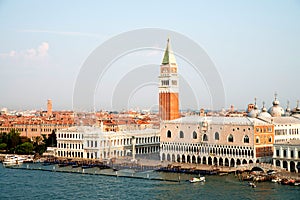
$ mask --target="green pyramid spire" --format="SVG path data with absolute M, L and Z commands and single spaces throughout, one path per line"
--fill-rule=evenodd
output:
M 171 51 L 170 41 L 169 37 L 167 41 L 167 46 L 165 51 L 162 63 L 164 65 L 174 63 L 172 64 L 176 64 L 176 62 L 172 49 Z

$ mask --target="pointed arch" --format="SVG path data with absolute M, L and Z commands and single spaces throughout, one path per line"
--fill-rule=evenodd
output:
M 247 134 L 244 138 L 244 143 L 249 143 L 249 138 Z
M 228 142 L 234 142 L 234 139 L 232 134 L 231 133 L 228 137 Z

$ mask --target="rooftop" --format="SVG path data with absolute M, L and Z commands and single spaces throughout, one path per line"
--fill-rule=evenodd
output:
M 175 123 L 192 124 L 205 122 L 205 121 L 211 124 L 223 124 L 242 125 L 266 125 L 271 124 L 266 122 L 255 118 L 243 117 L 218 117 L 210 116 L 212 117 L 194 116 L 186 116 L 188 117 L 183 117 L 178 119 L 172 120 L 166 123 Z

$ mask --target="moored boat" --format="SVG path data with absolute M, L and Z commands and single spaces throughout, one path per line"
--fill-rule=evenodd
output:
M 256 184 L 252 182 L 248 182 L 248 185 L 252 187 L 252 188 L 256 188 Z
M 6 156 L 3 162 L 3 166 L 12 166 L 22 164 L 24 160 L 22 157 L 15 155 L 6 155 Z
M 194 177 L 190 179 L 189 182 L 192 183 L 201 182 L 205 182 L 205 177 L 198 177 L 200 178 L 196 177 Z

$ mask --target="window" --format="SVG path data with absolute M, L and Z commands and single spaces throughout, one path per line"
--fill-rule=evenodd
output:
M 234 142 L 233 137 L 231 133 L 228 138 L 228 142 L 233 142 L 233 140 Z
M 249 143 L 249 138 L 247 134 L 244 138 L 244 143 Z
M 180 138 L 184 138 L 184 134 L 183 131 L 180 131 L 179 136 Z
M 197 139 L 197 134 L 194 130 L 193 135 L 193 139 Z
M 286 157 L 287 155 L 287 153 L 285 149 L 283 152 L 283 157 Z
M 269 143 L 273 142 L 272 141 L 272 139 L 271 135 L 268 139 Z
M 260 143 L 259 137 L 256 137 L 256 142 L 257 144 Z
M 169 129 L 167 132 L 167 137 L 170 138 L 171 138 L 171 131 Z
M 95 147 L 97 147 L 97 141 L 95 141 Z
M 294 151 L 292 149 L 290 153 L 291 158 L 295 157 L 294 156 Z
M 205 133 L 203 136 L 203 141 L 208 141 L 208 137 Z
M 219 133 L 217 132 L 215 132 L 215 140 L 219 140 Z
M 277 148 L 276 152 L 276 156 L 279 157 L 279 150 Z
M 268 127 L 268 132 L 272 132 L 272 128 L 270 127 Z

